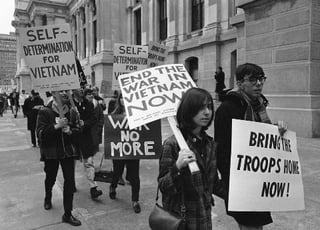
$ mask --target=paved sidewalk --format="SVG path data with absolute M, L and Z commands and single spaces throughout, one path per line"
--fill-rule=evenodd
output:
M 14 119 L 10 114 L 6 114 L 0 121 L 0 230 L 63 230 L 68 229 L 91 230 L 148 230 L 148 216 L 153 206 L 156 190 L 156 179 L 158 172 L 158 160 L 141 161 L 140 173 L 141 177 L 141 188 L 140 197 L 142 210 L 141 214 L 135 214 L 131 207 L 131 186 L 118 186 L 116 201 L 110 200 L 108 196 L 108 184 L 99 183 L 99 187 L 103 190 L 104 194 L 96 201 L 90 200 L 89 187 L 84 176 L 82 164 L 78 162 L 76 168 L 76 180 L 78 191 L 75 195 L 74 204 L 74 214 L 82 220 L 82 227 L 73 227 L 60 221 L 63 213 L 62 200 L 62 186 L 63 180 L 60 169 L 58 179 L 53 192 L 53 209 L 49 211 L 43 210 L 44 182 L 43 164 L 39 160 L 39 149 L 31 147 L 29 134 L 26 130 L 26 119 L 22 118 Z M 306 209 L 298 212 L 273 212 L 274 223 L 266 226 L 264 230 L 314 230 L 320 228 L 320 199 L 319 195 L 320 189 L 320 139 L 298 138 L 299 153 L 302 166 Z M 224 205 L 221 199 L 216 198 L 216 205 L 213 209 L 213 229 L 222 230 L 238 229 L 232 218 L 225 216 Z M 107 161 L 103 167 L 108 168 L 112 165 Z M 163 134 L 168 135 L 169 130 L 163 130 Z

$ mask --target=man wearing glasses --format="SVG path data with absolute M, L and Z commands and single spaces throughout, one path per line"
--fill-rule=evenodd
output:
M 268 103 L 267 99 L 263 96 L 262 91 L 266 78 L 263 70 L 260 66 L 250 63 L 246 63 L 237 67 L 236 74 L 237 86 L 239 87 L 228 92 L 218 110 L 217 108 L 214 125 L 215 135 L 215 140 L 217 143 L 217 165 L 227 191 L 229 191 L 230 162 L 231 150 L 231 141 L 232 119 L 237 119 L 253 121 L 267 123 L 271 123 L 266 110 Z M 227 214 L 233 217 L 237 221 L 240 230 L 262 230 L 263 226 L 272 222 L 272 220 L 270 212 L 228 212 L 228 196 L 225 199 Z M 279 120 L 278 125 L 281 136 L 285 132 L 287 128 L 285 123 Z

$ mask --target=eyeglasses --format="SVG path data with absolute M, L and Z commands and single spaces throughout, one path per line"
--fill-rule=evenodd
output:
M 253 85 L 256 85 L 258 81 L 262 84 L 264 84 L 266 80 L 266 77 L 264 76 L 251 76 L 248 78 L 244 78 L 243 81 L 251 81 L 249 82 Z

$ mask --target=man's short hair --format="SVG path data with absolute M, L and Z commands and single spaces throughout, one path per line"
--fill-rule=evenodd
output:
M 236 70 L 236 80 L 239 81 L 243 80 L 246 75 L 253 76 L 263 76 L 265 75 L 263 69 L 259 66 L 255 64 L 251 63 L 244 63 L 246 64 L 239 65 Z

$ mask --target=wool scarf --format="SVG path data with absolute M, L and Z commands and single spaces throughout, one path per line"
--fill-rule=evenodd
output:
M 246 101 L 247 105 L 244 118 L 245 120 L 254 121 L 258 121 L 271 124 L 271 121 L 268 115 L 266 110 L 266 106 L 265 106 L 267 102 L 264 98 L 265 97 L 261 96 L 255 100 L 252 100 L 246 93 L 241 90 L 236 90 L 238 91 L 233 91 L 233 93 L 236 93 Z

